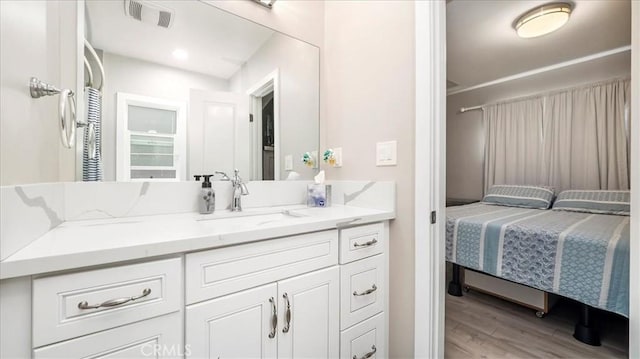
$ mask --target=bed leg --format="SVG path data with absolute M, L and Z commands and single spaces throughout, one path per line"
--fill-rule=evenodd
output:
M 453 277 L 448 286 L 448 294 L 449 294 L 453 296 L 461 297 L 462 295 L 462 287 L 460 281 L 460 265 L 453 263 Z
M 574 338 L 586 344 L 594 346 L 601 346 L 599 332 L 595 328 L 593 324 L 593 319 L 592 317 L 593 313 L 591 307 L 586 304 L 581 304 L 580 317 L 578 322 L 575 327 Z

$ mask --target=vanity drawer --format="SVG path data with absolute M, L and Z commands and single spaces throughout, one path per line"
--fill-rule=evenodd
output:
M 186 303 L 190 304 L 232 293 L 337 264 L 338 260 L 338 235 L 337 230 L 326 231 L 276 239 L 200 252 L 186 254 Z
M 156 261 L 39 278 L 33 280 L 33 346 L 37 347 L 51 343 L 107 329 L 180 310 L 181 304 L 181 258 L 175 258 Z M 111 300 L 112 306 L 84 309 L 80 308 L 81 304 L 89 306 L 101 304 Z M 117 305 L 132 297 L 137 299 Z
M 182 342 L 182 317 L 180 312 L 170 314 L 78 338 L 36 349 L 32 352 L 34 359 L 45 358 L 132 358 L 181 358 L 185 351 Z
M 344 229 L 340 231 L 340 264 L 345 264 L 363 258 L 369 257 L 383 252 L 385 239 L 384 230 L 384 225 L 381 223 L 366 225 Z
M 340 296 L 341 310 L 341 329 L 347 328 L 384 310 L 386 286 L 385 279 L 385 256 L 381 254 L 345 265 L 341 267 L 341 292 Z
M 340 349 L 340 359 L 382 358 L 387 358 L 386 347 L 386 339 L 385 320 L 384 313 L 380 313 L 374 317 L 369 319 L 341 332 Z

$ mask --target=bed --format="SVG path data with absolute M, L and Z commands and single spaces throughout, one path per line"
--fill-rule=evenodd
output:
M 628 216 L 510 207 L 480 203 L 467 205 L 447 208 L 446 235 L 446 260 L 455 264 L 576 300 L 589 306 L 613 312 L 629 317 L 629 253 L 630 231 Z

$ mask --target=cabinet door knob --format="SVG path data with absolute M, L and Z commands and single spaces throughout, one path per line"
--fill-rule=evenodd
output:
M 270 297 L 269 302 L 270 302 L 272 306 L 272 310 L 271 327 L 272 325 L 271 331 L 269 335 L 269 338 L 274 338 L 276 334 L 277 326 L 277 320 L 278 322 L 277 315 L 277 309 L 275 301 L 273 297 Z
M 353 292 L 353 296 L 363 296 L 368 295 L 374 292 L 378 289 L 376 285 L 374 283 L 371 288 L 366 290 L 366 291 L 359 293 L 356 291 Z
M 374 355 L 376 353 L 377 349 L 375 345 L 372 345 L 372 350 L 361 357 L 359 358 L 355 355 L 351 358 L 354 359 L 367 359 Z
M 283 296 L 284 299 L 286 304 L 285 321 L 286 321 L 282 331 L 283 333 L 287 333 L 290 330 L 291 314 L 290 302 L 287 293 L 284 293 Z
M 90 309 L 95 309 L 103 307 L 103 308 L 114 307 L 122 305 L 129 302 L 134 301 L 147 296 L 151 293 L 151 288 L 145 288 L 141 295 L 136 296 L 119 298 L 115 299 L 111 299 L 99 304 L 93 305 L 89 305 L 87 301 L 83 301 L 78 304 L 78 308 L 83 310 Z

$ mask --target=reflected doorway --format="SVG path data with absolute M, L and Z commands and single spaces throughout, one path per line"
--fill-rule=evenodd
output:
M 274 133 L 274 94 L 272 90 L 271 92 L 261 98 L 262 106 L 261 126 L 262 128 L 262 180 L 275 180 L 274 166 L 275 156 L 274 150 L 275 148 Z
M 279 122 L 279 71 L 276 69 L 252 87 L 247 92 L 251 100 L 251 113 L 250 117 L 252 137 L 252 178 L 254 180 L 281 180 L 280 175 L 280 171 Z

